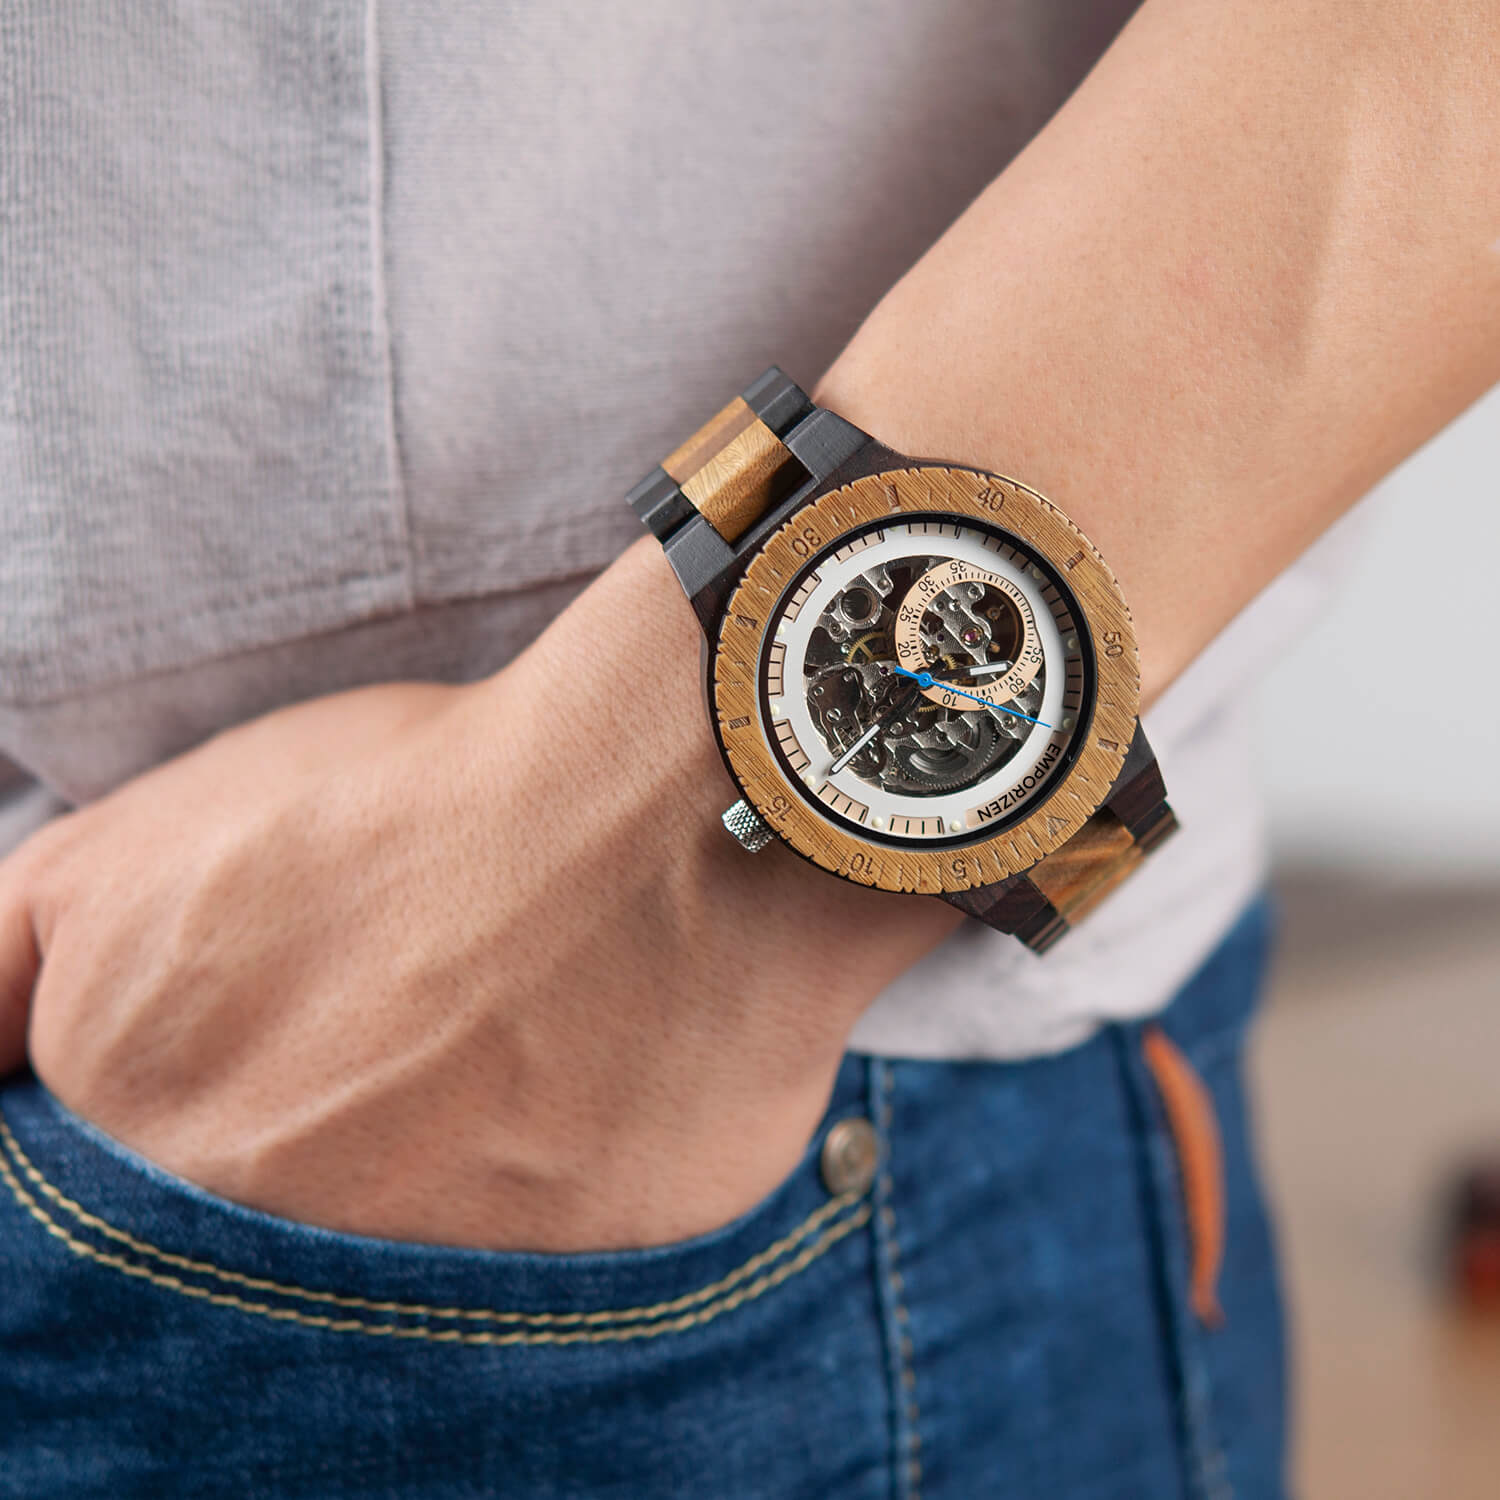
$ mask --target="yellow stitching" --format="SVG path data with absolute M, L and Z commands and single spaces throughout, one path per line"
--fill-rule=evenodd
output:
M 521 1324 L 527 1326 L 563 1326 L 639 1320 L 664 1316 L 717 1296 L 779 1258 L 814 1233 L 828 1219 L 857 1200 L 858 1194 L 845 1194 L 824 1204 L 798 1227 L 714 1283 L 674 1299 L 645 1306 L 583 1313 L 526 1313 L 435 1306 L 343 1296 L 252 1277 L 159 1249 L 103 1221 L 57 1189 L 32 1163 L 0 1112 L 0 1137 L 28 1178 L 44 1193 L 80 1223 L 165 1264 L 255 1290 L 342 1307 L 406 1315 Z
M 4 1156 L 0 1154 L 0 1172 L 17 1201 L 44 1229 L 77 1255 L 184 1296 L 280 1321 L 335 1332 L 360 1332 L 371 1336 L 416 1339 L 440 1343 L 497 1346 L 620 1342 L 655 1337 L 700 1326 L 755 1299 L 799 1273 L 841 1239 L 868 1221 L 872 1210 L 867 1202 L 857 1212 L 832 1226 L 794 1258 L 723 1299 L 675 1319 L 585 1332 L 551 1333 L 470 1333 L 459 1329 L 439 1330 L 390 1324 L 373 1326 L 356 1319 L 335 1319 L 310 1315 L 288 1308 L 277 1308 L 192 1286 L 86 1244 L 53 1220 L 16 1178 Z
M 815 1232 L 825 1221 L 858 1200 L 858 1194 L 839 1195 L 808 1216 L 801 1225 L 717 1281 L 675 1299 L 637 1307 L 581 1313 L 526 1313 L 434 1306 L 342 1296 L 256 1278 L 168 1252 L 132 1236 L 92 1214 L 53 1185 L 30 1160 L 0 1111 L 0 1137 L 28 1178 L 45 1194 L 82 1224 L 162 1263 L 251 1289 L 341 1307 L 414 1316 L 497 1322 L 537 1327 L 584 1325 L 652 1319 L 679 1312 L 699 1302 L 710 1301 L 781 1257 Z

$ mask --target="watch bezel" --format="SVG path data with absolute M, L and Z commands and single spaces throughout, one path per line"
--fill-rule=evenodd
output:
M 1139 713 L 1139 663 L 1133 625 L 1120 588 L 1100 554 L 1072 522 L 1040 494 L 1003 475 L 951 465 L 917 465 L 869 473 L 819 495 L 782 522 L 750 560 L 722 610 L 708 663 L 711 717 L 726 764 L 747 800 L 792 849 L 833 874 L 885 890 L 934 894 L 974 889 L 1025 871 L 1073 837 L 1106 799 L 1125 759 Z M 920 512 L 972 519 L 1011 533 L 1048 563 L 1075 597 L 1095 649 L 1094 712 L 1071 764 L 1033 810 L 984 840 L 928 849 L 865 838 L 816 812 L 789 779 L 767 737 L 760 706 L 759 671 L 765 635 L 786 589 L 813 557 L 869 523 Z

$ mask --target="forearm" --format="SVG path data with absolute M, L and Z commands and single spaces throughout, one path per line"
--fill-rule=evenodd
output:
M 1418 32 L 1416 7 L 1151 1 L 1075 98 L 882 303 L 824 380 L 818 396 L 895 449 L 1007 471 L 1055 498 L 1104 550 L 1136 612 L 1148 697 L 1160 690 L 1238 609 L 1370 483 L 1500 374 L 1500 265 L 1481 192 L 1500 166 L 1500 112 L 1487 87 L 1500 24 L 1471 8 L 1469 31 Z M 717 814 L 734 795 L 703 719 L 697 627 L 657 551 L 646 542 L 599 579 L 535 649 L 561 652 L 546 674 L 567 680 L 569 640 L 592 641 L 602 736 L 625 752 L 602 767 L 588 806 L 568 807 L 558 833 L 578 822 L 575 866 L 629 807 L 643 814 L 617 857 L 682 877 L 658 899 L 674 916 L 676 950 L 640 981 L 680 971 L 695 983 L 732 967 L 746 990 L 803 985 L 845 1023 L 953 920 L 935 903 L 893 902 L 826 877 L 779 851 L 748 861 L 719 830 Z M 746 913 L 731 951 L 719 948 L 723 910 Z M 560 784 L 547 797 L 564 808 L 570 791 Z M 643 716 L 643 691 L 660 712 Z
M 1111 560 L 1136 617 L 1149 702 L 1257 591 L 1374 482 L 1500 377 L 1500 12 L 1493 5 L 1281 0 L 1150 0 L 1062 112 L 886 298 L 825 378 L 817 397 L 904 453 L 955 459 L 1013 474 L 1057 500 Z
M 1472 11 L 1468 34 L 1417 32 L 1414 5 L 1192 4 L 1152 0 L 1067 108 L 882 303 L 824 381 L 820 396 L 895 449 L 1008 471 L 1056 498 L 1111 559 L 1137 615 L 1148 697 L 1167 683 L 1235 612 L 1372 481 L 1500 374 L 1500 269 L 1479 191 L 1500 164 L 1500 116 L 1486 86 L 1500 25 Z M 568 686 L 587 686 L 598 744 L 609 747 L 581 800 L 569 770 L 540 756 L 522 779 L 555 814 L 550 864 L 585 882 L 579 900 L 635 899 L 643 922 L 665 918 L 628 988 L 732 986 L 736 999 L 757 1006 L 798 987 L 817 999 L 802 1013 L 826 1052 L 875 993 L 944 933 L 955 918 L 935 902 L 907 902 L 833 881 L 779 849 L 749 861 L 721 833 L 717 815 L 734 796 L 703 717 L 697 627 L 657 550 L 647 541 L 610 569 L 540 641 L 528 662 L 495 682 L 497 717 L 537 716 L 537 745 Z M 589 683 L 576 685 L 576 642 L 590 642 Z M 723 911 L 738 917 L 726 943 Z

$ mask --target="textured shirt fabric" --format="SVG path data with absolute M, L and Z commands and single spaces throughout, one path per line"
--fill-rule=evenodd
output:
M 0 851 L 64 806 L 85 801 L 227 725 L 309 695 L 391 678 L 471 679 L 503 667 L 639 529 L 620 496 L 643 472 L 769 362 L 812 383 L 881 294 L 1045 122 L 1128 16 L 1127 0 L 761 0 L 757 3 L 266 0 L 129 7 L 107 0 L 13 0 L 0 10 Z M 860 1025 L 859 1046 L 913 1056 L 1017 1056 L 1070 1046 L 1104 1020 L 1159 1008 L 1214 945 L 1259 879 L 1261 855 L 1242 693 L 1319 591 L 1317 558 L 1282 578 L 1170 692 L 1147 722 L 1185 831 L 1046 960 L 974 925 L 891 987 Z M 587 756 L 587 736 L 565 733 L 557 753 Z

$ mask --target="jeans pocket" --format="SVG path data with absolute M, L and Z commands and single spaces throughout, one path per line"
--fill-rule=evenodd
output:
M 581 1253 L 494 1252 L 402 1243 L 331 1231 L 243 1207 L 175 1177 L 72 1114 L 34 1080 L 0 1089 L 0 1180 L 25 1219 L 84 1264 L 125 1280 L 114 1292 L 134 1295 L 133 1281 L 232 1312 L 333 1332 L 500 1347 L 561 1346 L 654 1338 L 706 1324 L 775 1289 L 869 1219 L 864 1190 L 830 1193 L 818 1170 L 819 1152 L 839 1102 L 789 1179 L 731 1224 L 691 1240 L 640 1250 Z
M 301 1493 L 330 1451 L 345 1455 L 337 1483 L 324 1473 L 310 1494 L 383 1493 L 369 1473 L 410 1495 L 447 1494 L 433 1476 L 495 1486 L 522 1469 L 552 1476 L 535 1493 L 569 1493 L 576 1477 L 650 1471 L 673 1413 L 717 1370 L 710 1394 L 716 1410 L 726 1394 L 781 1412 L 797 1378 L 832 1379 L 844 1349 L 853 1365 L 879 1373 L 882 1364 L 869 1293 L 868 1184 L 831 1193 L 819 1167 L 827 1133 L 841 1118 L 862 1112 L 864 1068 L 845 1062 L 827 1116 L 799 1166 L 770 1196 L 729 1226 L 689 1241 L 641 1251 L 556 1255 L 426 1247 L 334 1233 L 243 1209 L 166 1174 L 68 1113 L 32 1080 L 0 1088 L 0 1408 L 23 1416 L 9 1435 L 0 1417 L 0 1475 L 30 1475 L 26 1495 L 92 1493 L 79 1476 L 106 1471 L 112 1495 L 210 1492 L 227 1471 L 256 1494 Z M 712 1465 L 729 1460 L 697 1419 L 693 1466 L 713 1492 Z M 875 1402 L 863 1386 L 850 1385 L 834 1401 Z M 77 1455 L 59 1450 L 59 1433 L 82 1434 Z M 643 1476 L 631 1495 L 657 1493 Z

